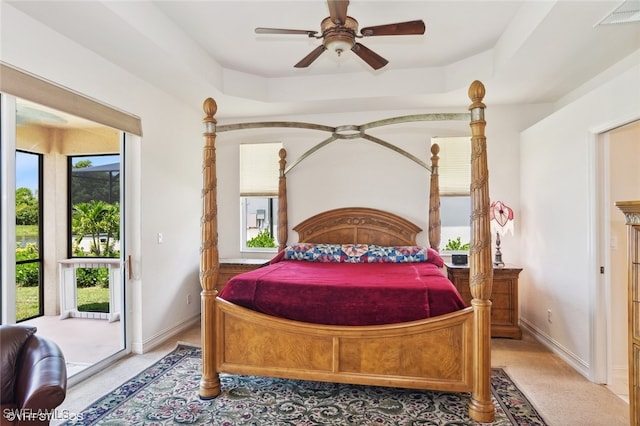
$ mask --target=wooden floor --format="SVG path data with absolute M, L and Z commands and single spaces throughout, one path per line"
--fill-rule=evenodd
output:
M 492 339 L 492 366 L 503 368 L 537 409 L 549 426 L 569 426 L 573 425 L 590 426 L 627 426 L 629 422 L 628 403 L 605 386 L 591 383 L 557 356 L 549 351 L 529 335 L 525 333 L 522 340 L 500 339 Z M 200 345 L 200 327 L 197 325 L 173 337 L 145 354 L 129 356 L 113 365 L 106 370 L 70 388 L 66 399 L 60 408 L 71 413 L 77 413 L 94 401 L 155 362 L 176 347 L 179 342 Z

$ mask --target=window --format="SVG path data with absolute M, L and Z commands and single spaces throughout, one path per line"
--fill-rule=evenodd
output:
M 470 241 L 470 225 L 471 203 L 470 197 L 471 165 L 471 144 L 470 137 L 441 137 L 432 139 L 432 144 L 437 142 L 440 148 L 439 173 L 441 215 L 441 249 L 448 250 L 447 246 L 450 240 L 454 245 L 458 240 L 464 245 Z
M 241 224 L 241 251 L 263 251 L 272 252 L 277 250 L 277 226 L 279 162 L 278 152 L 282 147 L 282 143 L 265 143 L 261 144 L 240 144 L 240 178 Z
M 69 206 L 70 234 L 68 239 L 69 247 L 69 257 L 119 257 L 120 202 L 120 162 L 119 155 L 72 156 L 68 158 L 69 194 Z
M 42 155 L 20 151 L 16 151 L 16 320 L 21 321 L 43 315 L 44 311 L 43 296 L 44 289 L 43 285 L 42 220 L 42 196 L 40 188 L 42 187 L 42 168 L 43 160 Z

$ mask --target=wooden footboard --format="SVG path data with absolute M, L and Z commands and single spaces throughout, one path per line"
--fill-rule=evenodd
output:
M 218 372 L 357 384 L 454 391 L 471 391 L 473 383 L 473 308 L 430 319 L 392 325 L 351 327 L 318 325 L 280 319 L 245 309 L 218 298 L 215 307 L 216 360 Z

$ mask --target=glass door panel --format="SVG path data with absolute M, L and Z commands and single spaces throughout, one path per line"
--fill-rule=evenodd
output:
M 43 315 L 44 311 L 43 303 L 42 260 L 41 186 L 42 166 L 42 155 L 26 152 L 16 151 L 16 185 L 15 192 L 16 204 L 15 209 L 16 215 L 16 321 L 18 322 Z
M 120 247 L 121 237 L 120 196 L 121 192 L 120 165 L 123 135 L 121 131 L 24 100 L 16 99 L 16 300 L 17 320 L 37 327 L 39 334 L 56 342 L 64 352 L 69 377 L 74 381 L 93 373 L 113 357 L 121 356 L 125 351 L 124 284 Z

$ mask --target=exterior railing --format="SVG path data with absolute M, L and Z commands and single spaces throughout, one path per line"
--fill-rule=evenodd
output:
M 108 258 L 73 258 L 59 261 L 60 277 L 60 319 L 74 318 L 82 318 L 105 319 L 112 323 L 120 319 L 121 307 L 120 259 Z M 77 292 L 77 269 L 91 269 L 93 268 L 107 268 L 109 279 L 109 312 L 105 313 L 101 312 L 78 311 Z

